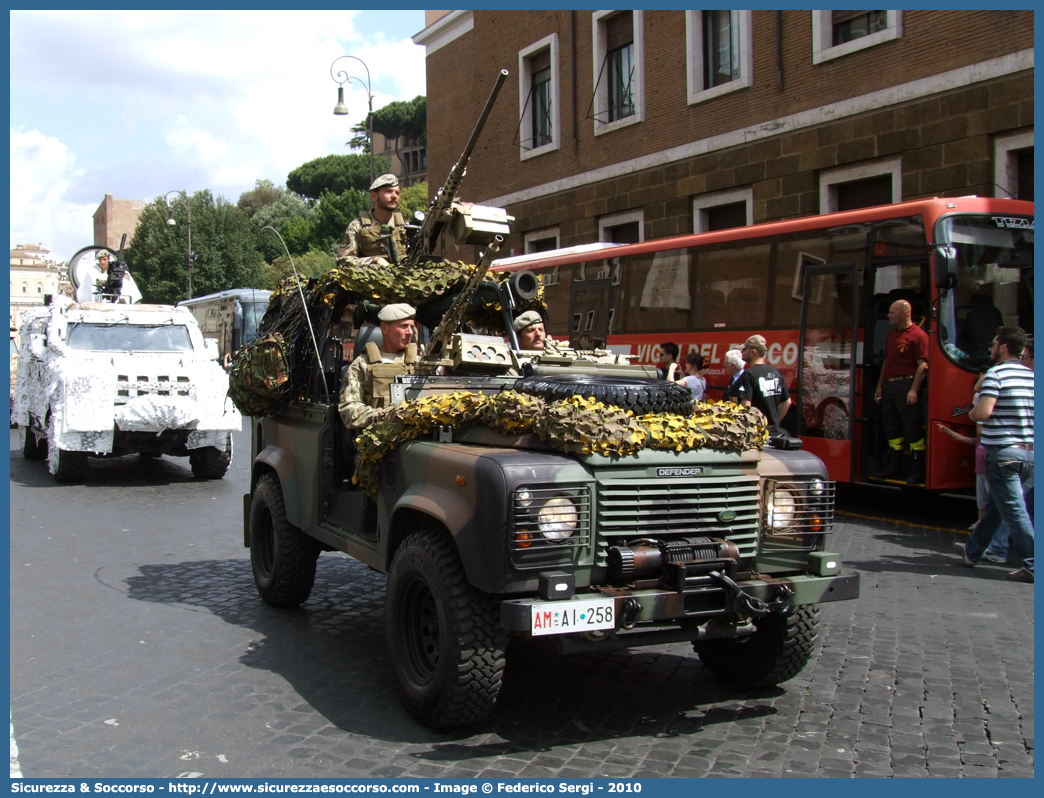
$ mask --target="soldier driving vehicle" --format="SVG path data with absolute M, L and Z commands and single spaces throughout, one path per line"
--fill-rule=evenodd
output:
M 256 341 L 235 355 L 230 394 L 252 419 L 250 493 L 244 496 L 244 534 L 259 595 L 273 607 L 293 607 L 309 599 L 321 551 L 341 551 L 387 575 L 386 641 L 400 697 L 409 711 L 431 727 L 448 728 L 475 722 L 491 711 L 501 686 L 508 638 L 549 637 L 563 653 L 689 641 L 717 677 L 742 684 L 775 684 L 795 676 L 808 662 L 816 636 L 818 602 L 856 598 L 859 576 L 842 574 L 839 556 L 829 551 L 834 489 L 820 460 L 807 452 L 764 449 L 768 432 L 760 414 L 736 404 L 699 404 L 685 386 L 655 379 L 655 371 L 604 350 L 578 352 L 562 346 L 535 351 L 524 348 L 515 320 L 546 313 L 540 284 L 527 273 L 488 273 L 510 217 L 499 209 L 480 209 L 454 201 L 468 159 L 507 71 L 502 72 L 461 157 L 432 203 L 415 245 L 399 267 L 341 259 L 330 273 L 306 282 L 291 276 L 275 292 Z M 374 300 L 382 307 L 381 327 L 415 320 L 421 334 L 431 331 L 422 356 L 414 360 L 409 350 L 413 335 L 386 330 L 377 353 L 356 343 L 355 362 L 391 370 L 352 395 L 353 409 L 361 393 L 365 407 L 344 414 L 345 332 L 372 315 Z M 434 257 L 441 235 L 485 249 L 475 265 Z

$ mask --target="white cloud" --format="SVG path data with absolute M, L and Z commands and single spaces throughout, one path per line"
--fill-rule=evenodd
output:
M 360 57 L 369 68 L 375 107 L 425 93 L 424 49 L 409 40 L 417 30 L 396 29 L 377 14 L 366 18 L 368 35 L 358 33 L 356 11 L 60 11 L 11 11 L 12 243 L 40 243 L 56 249 L 60 239 L 82 247 L 92 240 L 91 216 L 107 191 L 122 199 L 152 199 L 173 188 L 208 189 L 233 201 L 260 178 L 283 184 L 289 171 L 307 161 L 330 153 L 346 153 L 352 126 L 366 118 L 366 89 L 355 80 L 345 85 L 349 117 L 333 116 L 337 85 L 330 75 L 331 62 L 345 53 Z M 40 214 L 14 208 L 16 160 L 26 186 L 33 186 Z M 33 147 L 46 146 L 52 148 L 47 159 L 32 158 Z M 421 12 L 390 12 L 411 25 Z M 350 60 L 351 74 L 366 78 L 364 66 Z M 98 42 L 114 43 L 99 50 Z
M 38 244 L 52 250 L 52 256 L 58 259 L 67 258 L 80 248 L 93 243 L 93 213 L 97 206 L 67 202 L 63 196 L 71 178 L 75 175 L 75 157 L 63 143 L 56 138 L 43 135 L 38 130 L 24 131 L 11 128 L 10 132 L 11 146 L 11 247 L 20 244 Z

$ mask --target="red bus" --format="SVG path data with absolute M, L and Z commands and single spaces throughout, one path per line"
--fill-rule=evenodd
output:
M 768 340 L 767 361 L 784 372 L 794 401 L 783 425 L 826 463 L 836 481 L 873 481 L 885 443 L 873 394 L 883 361 L 888 307 L 899 298 L 912 304 L 914 321 L 930 335 L 929 369 L 924 394 L 927 441 L 926 488 L 934 490 L 969 488 L 974 485 L 974 450 L 937 431 L 936 421 L 969 436 L 975 429 L 967 414 L 977 373 L 989 362 L 989 347 L 998 325 L 1017 325 L 1033 334 L 1033 203 L 1025 201 L 964 197 L 922 200 L 624 245 L 593 245 L 501 259 L 493 264 L 496 270 L 530 269 L 540 276 L 549 313 L 548 334 L 582 348 L 601 341 L 614 351 L 634 355 L 638 363 L 656 363 L 661 342 L 673 341 L 680 346 L 682 363 L 691 350 L 705 355 L 709 396 L 719 398 L 726 384 L 724 353 L 757 332 Z

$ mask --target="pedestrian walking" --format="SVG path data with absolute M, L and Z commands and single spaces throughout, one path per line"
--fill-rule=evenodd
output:
M 989 369 L 984 377 L 979 400 L 968 415 L 971 419 L 981 424 L 981 439 L 986 451 L 986 474 L 989 491 L 987 505 L 983 517 L 966 543 L 955 543 L 965 565 L 972 568 L 980 561 L 1002 521 L 1007 523 L 1015 552 L 1025 565 L 1007 577 L 1016 581 L 1034 583 L 1034 537 L 1031 519 L 1026 509 L 1024 488 L 1033 481 L 1034 401 L 1034 373 L 1020 361 L 1027 337 L 1021 327 L 999 327 L 991 345 L 991 356 L 996 365 Z

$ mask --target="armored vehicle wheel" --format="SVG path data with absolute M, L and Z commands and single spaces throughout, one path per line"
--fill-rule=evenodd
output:
M 422 530 L 409 535 L 398 550 L 388 575 L 386 609 L 386 637 L 399 693 L 408 710 L 423 723 L 434 728 L 457 727 L 480 720 L 492 710 L 500 688 L 505 663 L 503 633 L 500 628 L 498 602 L 468 585 L 462 564 L 449 536 L 438 530 Z
M 516 382 L 514 390 L 530 395 L 539 396 L 550 402 L 568 398 L 575 395 L 591 398 L 609 405 L 617 406 L 640 414 L 652 412 L 663 412 L 689 416 L 693 411 L 693 400 L 691 391 L 683 384 L 659 380 L 577 374 L 573 375 L 525 377 Z
M 204 447 L 190 451 L 189 458 L 191 468 L 194 476 L 199 479 L 206 480 L 223 478 L 230 465 L 232 454 L 230 434 L 227 440 L 225 451 L 221 451 L 214 447 Z
M 813 605 L 801 605 L 790 616 L 771 614 L 754 621 L 757 630 L 752 636 L 736 639 L 719 639 L 695 643 L 694 648 L 703 663 L 720 680 L 743 687 L 771 686 L 793 678 L 805 667 L 811 656 L 817 636 L 818 620 L 818 608 Z
M 47 442 L 46 438 L 38 438 L 29 427 L 24 426 L 20 426 L 19 432 L 21 440 L 21 449 L 24 459 L 29 460 L 41 460 L 47 457 Z
M 56 448 L 56 465 L 53 475 L 56 481 L 60 483 L 72 483 L 81 482 L 86 478 L 88 467 L 88 456 L 86 452 L 64 450 Z
M 250 511 L 250 548 L 252 568 L 257 591 L 265 602 L 276 607 L 294 607 L 304 602 L 309 596 L 314 583 L 317 560 L 321 550 L 320 544 L 287 521 L 282 491 L 276 474 L 266 474 L 260 478 L 254 491 Z

